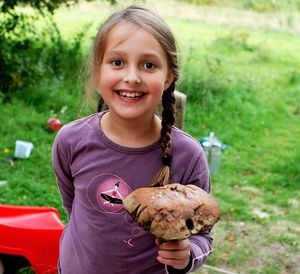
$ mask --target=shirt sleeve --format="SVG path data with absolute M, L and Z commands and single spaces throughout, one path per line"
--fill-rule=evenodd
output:
M 53 145 L 52 152 L 52 161 L 53 167 L 56 177 L 59 189 L 62 195 L 63 205 L 66 210 L 69 218 L 71 214 L 74 195 L 74 180 L 71 173 L 70 166 L 70 157 L 66 156 L 70 153 L 67 153 L 66 145 L 64 144 L 61 132 L 64 129 L 62 128 L 57 135 Z
M 191 259 L 189 264 L 187 268 L 182 270 L 177 270 L 171 267 L 166 267 L 166 273 L 171 274 L 185 274 L 190 273 L 195 271 L 203 265 L 213 250 L 211 246 L 213 241 L 212 237 L 210 235 L 210 229 L 204 231 L 197 235 L 193 235 L 189 237 L 191 249 Z M 194 184 L 200 187 L 204 190 L 209 193 L 211 188 L 210 175 L 207 160 L 205 154 L 201 148 L 201 152 L 191 169 L 190 175 L 188 179 L 189 184 Z
M 187 273 L 192 272 L 199 268 L 204 264 L 208 257 L 213 251 L 212 246 L 213 239 L 210 235 L 210 228 L 197 235 L 193 235 L 189 238 L 191 247 L 192 258 L 192 262 L 191 269 Z M 207 192 L 210 193 L 211 188 L 210 175 L 209 169 L 206 156 L 204 152 L 201 147 L 202 152 L 195 165 L 189 181 L 190 182 L 200 187 Z

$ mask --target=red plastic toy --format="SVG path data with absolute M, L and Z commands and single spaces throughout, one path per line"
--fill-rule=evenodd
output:
M 61 121 L 57 118 L 50 118 L 47 123 L 48 128 L 53 131 L 58 131 L 62 126 Z
M 37 274 L 48 273 L 57 273 L 57 265 L 59 253 L 59 240 L 64 227 L 64 226 L 60 219 L 58 211 L 54 208 L 50 207 L 38 207 L 18 206 L 0 205 L 0 269 L 1 267 L 1 261 L 5 272 L 9 269 L 6 269 L 8 264 L 9 258 L 21 258 L 33 268 Z

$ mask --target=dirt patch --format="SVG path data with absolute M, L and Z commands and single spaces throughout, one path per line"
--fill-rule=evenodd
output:
M 241 222 L 227 221 L 223 220 L 214 227 L 212 234 L 214 238 L 214 250 L 212 263 L 215 267 L 219 267 L 225 269 L 231 269 L 231 271 L 238 273 L 264 273 L 266 269 L 270 269 L 276 273 L 296 274 L 300 267 L 300 245 L 298 233 L 298 226 L 294 223 L 286 221 L 281 221 L 275 224 L 269 225 Z

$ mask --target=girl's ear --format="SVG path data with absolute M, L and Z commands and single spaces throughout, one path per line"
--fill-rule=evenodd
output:
M 172 72 L 168 72 L 167 78 L 165 82 L 164 89 L 164 90 L 168 89 L 171 84 L 174 80 L 174 74 Z

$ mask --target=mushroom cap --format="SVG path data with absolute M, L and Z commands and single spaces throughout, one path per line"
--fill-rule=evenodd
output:
M 217 203 L 211 195 L 193 184 L 183 185 L 176 183 L 160 187 L 150 187 L 137 189 L 130 193 L 123 201 L 124 207 L 140 226 L 151 233 L 155 236 L 167 241 L 174 240 L 180 240 L 185 239 L 192 235 L 201 233 L 203 230 L 211 228 L 220 218 L 221 213 Z

